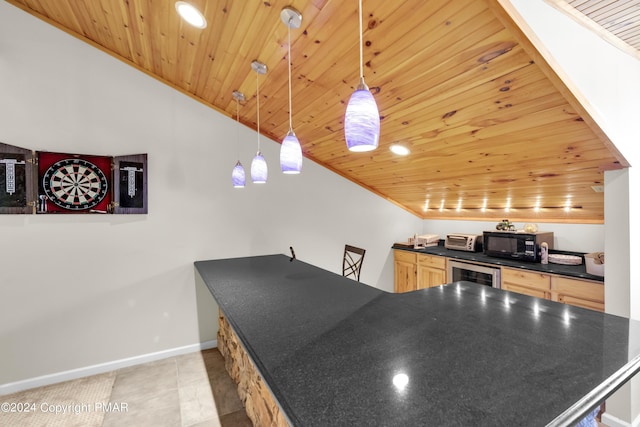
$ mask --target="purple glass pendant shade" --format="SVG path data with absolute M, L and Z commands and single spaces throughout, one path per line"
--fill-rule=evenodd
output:
M 232 174 L 232 182 L 234 188 L 244 188 L 246 181 L 245 170 L 239 160 L 233 169 Z
M 282 172 L 286 174 L 297 174 L 301 172 L 302 164 L 302 152 L 300 144 L 294 132 L 290 129 L 288 133 L 282 141 L 280 153 L 280 163 Z
M 246 183 L 246 176 L 244 168 L 239 159 L 232 170 L 232 183 L 234 188 L 244 188 Z M 245 97 L 243 93 L 236 90 L 234 90 L 232 94 L 233 97 L 236 101 L 236 121 L 239 129 L 239 102 L 245 100 Z M 237 131 L 237 138 L 239 141 L 239 131 Z
M 252 161 L 251 168 L 251 172 L 252 182 L 255 184 L 262 184 L 267 182 L 268 171 L 267 164 L 265 159 L 259 150 L 256 155 Z
M 364 83 L 364 79 L 361 79 L 360 83 L 352 95 L 347 106 L 345 117 L 345 137 L 349 151 L 361 152 L 374 150 L 378 147 L 380 131 L 380 118 L 378 109 L 374 98 L 368 88 Z

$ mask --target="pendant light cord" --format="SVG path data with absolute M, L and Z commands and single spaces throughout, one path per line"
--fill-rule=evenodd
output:
M 260 151 L 260 104 L 259 85 L 258 80 L 259 74 L 260 73 L 256 72 L 256 81 L 257 93 L 256 97 L 257 101 L 257 125 L 258 145 L 258 151 Z
M 291 30 L 291 24 L 292 18 L 289 19 L 288 28 L 288 71 L 289 93 L 289 115 L 290 131 L 292 131 L 292 95 L 291 72 L 291 36 L 290 38 Z
M 239 140 L 240 142 L 239 122 L 239 101 L 236 97 L 236 112 L 237 124 L 236 128 L 237 140 L 237 147 L 238 157 L 240 157 L 240 147 Z
M 364 80 L 363 69 L 363 45 L 362 38 L 363 40 L 362 19 L 362 0 L 359 0 L 359 18 L 360 40 L 360 76 L 361 80 Z

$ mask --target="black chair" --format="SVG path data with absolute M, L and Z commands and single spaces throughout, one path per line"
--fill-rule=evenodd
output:
M 363 249 L 349 245 L 345 245 L 343 260 L 343 276 L 348 277 L 352 276 L 355 280 L 359 281 L 361 268 L 365 253 L 365 249 Z

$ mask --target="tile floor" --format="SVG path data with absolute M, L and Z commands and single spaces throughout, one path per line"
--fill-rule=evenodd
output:
M 64 397 L 68 403 L 68 390 L 81 390 L 80 386 L 91 388 L 91 381 L 113 381 L 108 400 L 115 410 L 106 411 L 88 424 L 97 427 L 130 426 L 145 427 L 208 427 L 212 426 L 233 427 L 252 426 L 238 397 L 236 385 L 226 372 L 223 359 L 217 348 L 206 350 L 130 367 L 107 373 L 68 382 L 63 385 L 46 386 L 50 402 L 55 400 L 56 390 L 67 390 Z M 55 414 L 36 411 L 27 418 L 11 420 L 11 425 L 44 426 L 70 425 L 68 421 L 62 422 L 63 418 Z M 2 397 L 2 401 L 27 401 L 36 398 L 43 390 L 33 389 Z M 90 396 L 84 398 L 81 391 L 72 399 L 79 404 L 89 403 Z M 78 420 L 70 424 L 86 426 L 86 422 Z M 58 392 L 62 399 L 63 391 Z

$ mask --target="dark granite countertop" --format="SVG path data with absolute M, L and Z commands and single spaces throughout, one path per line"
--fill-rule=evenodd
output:
M 395 245 L 391 248 L 398 250 L 402 250 L 430 255 L 434 255 L 457 259 L 461 261 L 475 262 L 494 265 L 527 270 L 548 274 L 552 274 L 576 278 L 604 282 L 604 277 L 590 274 L 586 272 L 586 267 L 584 263 L 580 265 L 567 265 L 550 263 L 546 264 L 513 260 L 488 256 L 481 252 L 468 252 L 457 250 L 450 250 L 441 245 L 415 249 L 399 245 Z M 580 255 L 579 253 L 557 251 L 551 250 L 550 253 L 562 253 Z
M 423 425 L 446 426 L 571 426 L 640 370 L 640 322 L 466 282 L 462 282 L 400 294 L 387 293 L 280 254 L 265 256 L 195 262 L 195 266 L 292 425 L 297 426 L 388 426 Z M 407 380 L 404 387 L 393 385 L 399 377 Z

